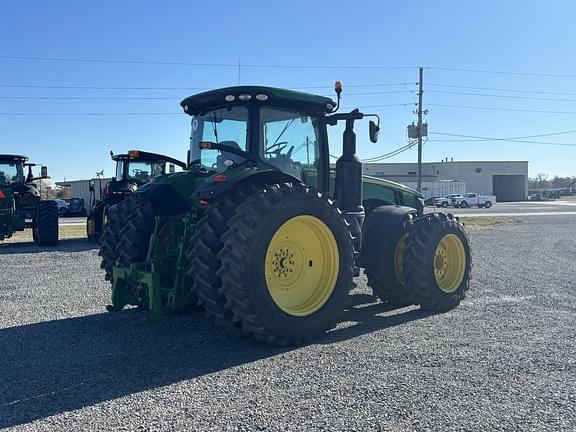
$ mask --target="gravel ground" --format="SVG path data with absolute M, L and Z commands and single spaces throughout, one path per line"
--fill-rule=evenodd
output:
M 214 329 L 198 312 L 172 317 L 156 325 L 144 324 L 145 313 L 134 309 L 114 314 L 103 313 L 110 289 L 103 280 L 95 248 L 83 240 L 66 240 L 54 251 L 47 252 L 27 244 L 0 245 L 1 280 L 0 303 L 0 428 L 35 431 L 52 430 L 201 430 L 449 431 L 527 430 L 542 431 L 576 431 L 576 355 L 575 340 L 576 260 L 575 216 L 520 218 L 521 223 L 473 231 L 474 277 L 470 294 L 458 309 L 442 315 L 427 315 L 412 307 L 394 311 L 372 299 L 362 277 L 354 295 L 354 307 L 347 311 L 340 326 L 313 345 L 292 349 L 280 349 L 261 345 L 231 332 Z

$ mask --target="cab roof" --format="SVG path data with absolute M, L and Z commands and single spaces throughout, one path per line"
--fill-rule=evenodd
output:
M 251 95 L 250 102 L 255 101 L 259 103 L 299 109 L 303 109 L 314 112 L 331 112 L 336 106 L 336 102 L 330 98 L 313 94 L 291 90 L 264 86 L 235 86 L 207 91 L 185 98 L 180 104 L 184 109 L 187 114 L 193 115 L 203 111 L 233 103 L 241 102 L 238 96 L 246 94 Z M 234 96 L 234 100 L 230 102 L 225 99 L 228 96 Z M 261 100 L 262 96 L 256 97 L 259 95 L 267 95 L 267 100 Z
M 26 162 L 28 159 L 28 157 L 20 155 L 4 154 L 0 154 L 0 161 L 19 161 Z
M 137 150 L 131 150 L 125 154 L 115 154 L 111 155 L 112 160 L 116 161 L 121 160 L 131 160 L 154 161 L 162 160 L 171 163 L 172 163 L 185 169 L 187 165 L 183 162 L 168 156 L 154 153 Z

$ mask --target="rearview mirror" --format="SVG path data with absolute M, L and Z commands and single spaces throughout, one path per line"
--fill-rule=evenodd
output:
M 41 166 L 41 178 L 45 179 L 48 178 L 48 173 L 47 166 Z
M 373 143 L 377 143 L 379 136 L 380 127 L 374 121 L 370 121 L 369 124 L 369 131 L 370 141 Z

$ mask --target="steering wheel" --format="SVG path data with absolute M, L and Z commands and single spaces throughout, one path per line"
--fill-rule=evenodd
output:
M 288 146 L 288 142 L 284 141 L 285 142 L 278 142 L 273 144 L 265 149 L 265 154 L 274 154 L 278 155 Z M 271 150 L 274 149 L 276 150 Z

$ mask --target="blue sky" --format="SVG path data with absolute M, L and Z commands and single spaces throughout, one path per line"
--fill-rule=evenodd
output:
M 366 158 L 388 153 L 406 144 L 405 128 L 413 120 L 419 65 L 425 66 L 424 108 L 428 109 L 429 140 L 424 147 L 424 161 L 436 161 L 449 156 L 457 160 L 529 160 L 529 174 L 576 175 L 576 132 L 522 139 L 556 145 L 500 141 L 477 141 L 448 134 L 494 138 L 528 137 L 576 130 L 576 60 L 574 54 L 576 2 L 568 1 L 527 2 L 523 1 L 349 2 L 292 0 L 288 3 L 265 1 L 215 2 L 77 1 L 3 1 L 0 11 L 0 152 L 27 154 L 35 161 L 47 164 L 54 180 L 88 178 L 104 168 L 105 176 L 114 173 L 108 150 L 120 152 L 133 148 L 161 152 L 183 159 L 188 148 L 189 118 L 181 112 L 178 102 L 199 89 L 241 84 L 260 84 L 291 88 L 314 87 L 306 91 L 330 95 L 334 80 L 344 81 L 343 105 L 379 113 L 382 118 L 381 141 L 374 145 L 368 141 L 367 124 L 358 124 L 359 156 Z M 12 57 L 217 64 L 225 66 L 34 60 Z M 416 161 L 415 147 L 387 161 L 392 162 Z M 332 152 L 339 154 L 340 138 L 333 132 Z M 138 116 L 120 113 L 149 113 Z

